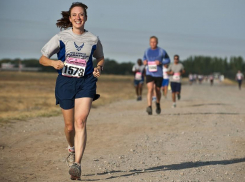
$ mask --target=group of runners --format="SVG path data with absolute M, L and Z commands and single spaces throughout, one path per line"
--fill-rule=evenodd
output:
M 200 75 L 190 73 L 188 77 L 189 77 L 189 84 L 192 85 L 194 83 L 199 82 L 199 84 L 203 84 L 201 83 L 205 80 L 207 82 L 209 81 L 211 86 L 213 86 L 214 80 L 214 74 L 207 75 L 203 75 L 199 74 Z M 237 81 L 239 90 L 241 90 L 242 80 L 243 82 L 244 76 L 243 74 L 239 69 L 237 73 L 236 72 L 235 80 Z M 224 75 L 221 75 L 217 76 L 217 78 L 221 83 L 224 79 Z
M 212 74 L 208 75 L 204 75 L 198 74 L 200 75 L 190 73 L 188 77 L 189 77 L 189 84 L 192 85 L 194 83 L 199 82 L 199 84 L 203 84 L 202 83 L 204 80 L 206 81 L 209 81 L 211 86 L 213 85 L 214 77 L 214 75 Z
M 152 101 L 155 101 L 156 105 L 156 113 L 159 114 L 161 113 L 161 108 L 160 104 L 161 96 L 161 87 L 162 89 L 163 95 L 166 99 L 169 85 L 169 82 L 171 87 L 172 93 L 172 99 L 173 103 L 172 107 L 176 107 L 176 96 L 180 100 L 181 86 L 181 75 L 185 73 L 184 67 L 179 61 L 179 55 L 174 55 L 174 62 L 170 64 L 170 59 L 166 51 L 158 46 L 158 38 L 155 36 L 151 36 L 149 42 L 150 46 L 144 53 L 143 57 L 143 61 L 139 58 L 137 62 L 133 67 L 132 70 L 135 76 L 134 83 L 136 91 L 137 101 L 142 100 L 142 88 L 144 81 L 144 76 L 146 77 L 147 93 L 147 101 L 148 107 L 147 105 L 146 112 L 150 115 L 152 115 Z

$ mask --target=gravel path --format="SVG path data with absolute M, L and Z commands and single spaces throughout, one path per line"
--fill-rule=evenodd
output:
M 201 85 L 182 85 L 182 99 L 177 102 L 177 108 L 171 108 L 170 92 L 167 99 L 161 99 L 162 114 L 155 115 L 155 106 L 153 106 L 154 112 L 152 116 L 148 116 L 146 112 L 146 97 L 140 102 L 133 100 L 117 102 L 91 110 L 88 120 L 88 140 L 82 164 L 82 181 L 102 181 L 121 182 L 140 181 L 155 182 L 159 181 L 186 182 L 229 181 L 241 182 L 245 181 L 245 106 L 245 90 L 239 91 L 237 87 L 217 83 L 212 87 L 205 83 Z M 37 118 L 26 121 L 13 122 L 0 128 L 0 182 L 18 182 L 27 181 L 33 182 L 38 181 L 58 182 L 69 181 L 68 169 L 64 161 L 67 154 L 67 145 L 63 131 L 64 126 L 62 116 L 47 118 Z

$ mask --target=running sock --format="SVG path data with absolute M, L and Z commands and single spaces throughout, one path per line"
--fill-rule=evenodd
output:
M 68 144 L 68 151 L 71 152 L 75 152 L 75 150 L 74 146 L 72 147 L 71 148 Z

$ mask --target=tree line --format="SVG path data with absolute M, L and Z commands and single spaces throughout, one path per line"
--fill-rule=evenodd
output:
M 237 72 L 239 69 L 243 74 L 245 71 L 245 61 L 241 56 L 237 57 L 231 57 L 229 60 L 226 58 L 211 57 L 205 56 L 191 56 L 182 62 L 185 68 L 186 72 L 184 76 L 186 76 L 190 73 L 192 73 L 206 75 L 212 74 L 217 72 L 224 75 L 224 76 L 229 78 L 234 79 Z
M 227 58 L 223 58 L 204 56 L 191 56 L 186 59 L 181 61 L 185 68 L 186 72 L 184 76 L 188 76 L 189 73 L 191 73 L 207 75 L 217 72 L 224 75 L 229 78 L 234 79 L 235 75 L 239 69 L 243 74 L 245 71 L 245 61 L 241 56 L 237 57 L 232 57 L 228 60 Z M 105 61 L 105 66 L 103 72 L 105 74 L 125 75 L 129 75 L 132 74 L 132 68 L 135 63 L 131 62 L 118 63 L 116 60 L 106 58 Z M 20 62 L 26 66 L 27 67 L 37 67 L 42 69 L 39 69 L 43 72 L 53 72 L 56 70 L 55 69 L 51 67 L 47 67 L 40 65 L 37 59 L 1 59 L 0 64 L 3 63 L 10 63 L 18 67 L 19 63 Z M 97 64 L 95 60 L 93 61 L 94 67 Z

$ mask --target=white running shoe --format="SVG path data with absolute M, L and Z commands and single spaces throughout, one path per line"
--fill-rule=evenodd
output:
M 172 108 L 176 108 L 176 103 L 173 103 Z

